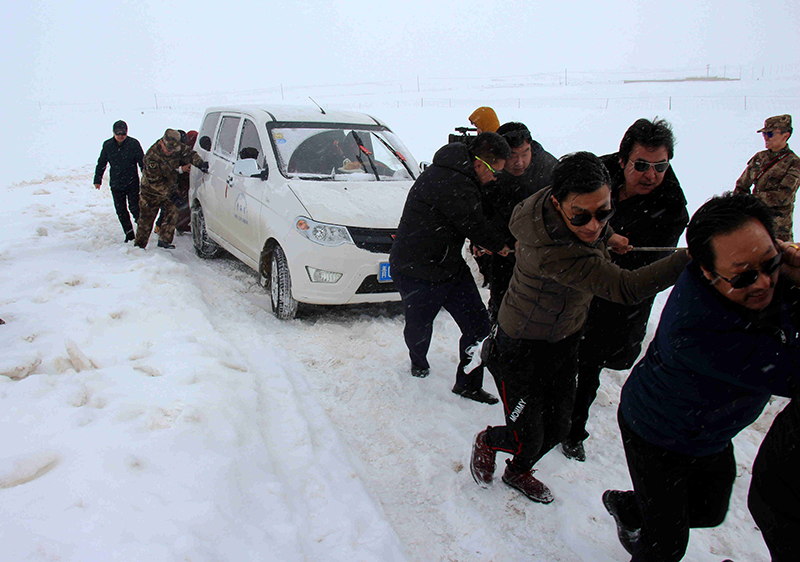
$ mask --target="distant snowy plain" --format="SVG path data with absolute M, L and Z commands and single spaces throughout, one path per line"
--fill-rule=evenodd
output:
M 96 108 L 23 107 L 8 118 L 20 131 L 2 142 L 7 165 L 0 174 L 0 319 L 0 428 L 0 559 L 24 561 L 444 561 L 609 562 L 629 559 L 600 500 L 603 490 L 630 486 L 615 417 L 620 388 L 628 372 L 604 371 L 601 390 L 591 412 L 586 463 L 570 462 L 556 449 L 539 463 L 537 476 L 552 488 L 557 500 L 551 505 L 534 504 L 498 481 L 486 491 L 475 486 L 467 468 L 473 435 L 488 424 L 502 424 L 502 408 L 473 403 L 450 393 L 457 359 L 458 328 L 444 311 L 437 319 L 430 354 L 432 373 L 428 379 L 412 379 L 402 335 L 403 317 L 397 304 L 306 309 L 291 323 L 276 320 L 253 272 L 229 257 L 204 262 L 194 254 L 190 236 L 177 236 L 175 251 L 157 249 L 154 236 L 146 252 L 124 244 L 106 183 L 99 192 L 91 187 L 95 161 L 115 119 L 125 119 L 146 150 L 166 127 L 198 130 L 203 107 L 129 108 L 103 114 Z M 412 106 L 392 95 L 328 98 L 320 103 L 366 111 L 386 120 L 419 160 L 427 160 L 477 105 L 493 105 L 502 121 L 524 121 L 544 147 L 556 156 L 581 149 L 603 154 L 615 151 L 626 128 L 638 117 L 665 117 L 673 123 L 678 143 L 673 164 L 693 211 L 710 196 L 732 188 L 748 158 L 764 145 L 756 131 L 768 115 L 800 112 L 800 79 L 764 82 L 641 84 L 440 92 L 435 106 Z M 765 431 L 786 400 L 774 399 L 760 419 L 735 439 L 738 475 L 727 520 L 719 528 L 693 531 L 685 560 L 765 562 L 770 558 L 745 504 L 751 465 Z M 658 297 L 647 333 L 650 340 L 667 293 Z M 746 96 L 752 100 L 747 111 L 735 101 Z M 488 372 L 485 387 L 496 392 Z

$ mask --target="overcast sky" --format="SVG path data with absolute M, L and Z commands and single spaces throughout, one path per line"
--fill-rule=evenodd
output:
M 704 68 L 706 64 L 735 66 L 797 63 L 800 59 L 800 2 L 796 0 L 701 0 L 544 2 L 515 0 L 435 0 L 399 2 L 395 0 L 313 0 L 257 2 L 155 1 L 36 0 L 10 4 L 0 26 L 3 38 L 1 71 L 14 87 L 5 89 L 5 97 L 48 102 L 89 102 L 124 99 L 127 93 L 231 92 L 287 85 L 339 84 L 378 81 L 413 81 L 416 76 L 449 78 L 528 75 L 548 71 Z

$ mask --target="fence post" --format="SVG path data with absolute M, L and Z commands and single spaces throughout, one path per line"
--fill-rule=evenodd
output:
M 157 94 L 154 93 L 155 107 L 156 110 L 158 110 L 158 107 Z
M 744 110 L 746 111 L 747 109 L 746 94 L 744 97 Z
M 669 98 L 669 110 L 673 109 L 672 108 L 671 103 L 671 95 Z

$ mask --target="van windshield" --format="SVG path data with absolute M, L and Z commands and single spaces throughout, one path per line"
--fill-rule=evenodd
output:
M 351 181 L 385 181 L 414 180 L 410 167 L 406 160 L 407 150 L 390 131 L 347 128 L 274 127 L 269 131 L 277 153 L 278 161 L 282 173 L 289 178 L 313 180 Z

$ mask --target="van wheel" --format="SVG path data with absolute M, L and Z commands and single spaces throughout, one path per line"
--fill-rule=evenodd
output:
M 281 320 L 289 320 L 294 318 L 298 307 L 298 302 L 292 297 L 291 290 L 291 279 L 287 260 L 284 252 L 280 246 L 275 246 L 272 252 L 270 278 L 270 294 L 273 313 Z
M 221 249 L 218 245 L 209 238 L 206 228 L 203 212 L 200 205 L 196 205 L 191 212 L 191 228 L 194 248 L 197 255 L 204 259 L 210 259 L 216 257 L 219 253 Z

